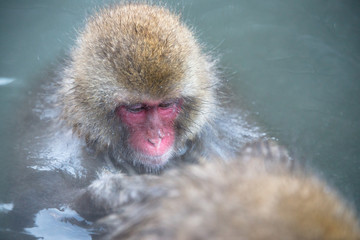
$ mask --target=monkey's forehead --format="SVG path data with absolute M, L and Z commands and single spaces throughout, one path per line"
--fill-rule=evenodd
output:
M 192 91 L 199 92 L 199 88 L 206 88 L 210 83 L 208 78 L 199 75 L 204 75 L 206 63 L 201 55 L 200 48 L 189 29 L 179 21 L 179 16 L 162 7 L 139 4 L 129 4 L 103 10 L 92 18 L 78 40 L 78 46 L 73 53 L 75 72 L 78 76 L 77 78 L 86 80 L 93 79 L 105 79 L 118 83 L 119 87 L 123 87 L 129 91 L 141 95 L 149 95 L 153 98 L 162 98 L 168 95 L 176 96 L 185 90 L 190 96 Z
M 148 94 L 142 94 L 138 92 L 128 92 L 128 90 L 125 94 L 117 93 L 114 94 L 115 98 L 115 102 L 117 103 L 129 105 L 133 104 L 144 103 L 151 105 L 155 105 L 168 101 L 174 101 L 178 99 L 182 99 L 183 97 L 181 93 L 177 93 L 165 95 L 161 97 L 157 96 L 153 96 Z
M 130 91 L 149 95 L 153 97 L 159 97 L 180 92 L 186 83 L 184 82 L 186 72 L 192 67 L 189 63 L 191 58 L 196 58 L 200 51 L 198 46 L 190 31 L 180 22 L 178 16 L 161 7 L 136 4 L 131 4 L 104 10 L 91 19 L 78 41 L 78 47 L 73 55 L 76 66 L 86 66 L 78 71 L 83 73 L 82 78 L 94 77 L 99 74 L 107 75 Z

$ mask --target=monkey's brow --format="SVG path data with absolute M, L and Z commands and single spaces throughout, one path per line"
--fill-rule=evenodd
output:
M 143 107 L 147 104 L 144 104 L 139 102 L 135 102 L 137 103 L 126 104 L 125 107 L 128 108 L 134 108 Z
M 162 104 L 175 103 L 179 102 L 180 100 L 180 98 L 165 98 L 164 100 L 160 101 L 156 104 L 148 104 L 146 100 L 144 101 L 136 101 L 123 104 L 124 106 L 129 107 L 135 107 L 137 105 L 149 106 Z M 149 102 L 151 102 L 150 100 Z

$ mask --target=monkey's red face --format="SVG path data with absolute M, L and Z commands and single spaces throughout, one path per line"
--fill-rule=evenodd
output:
M 167 160 L 174 144 L 175 140 L 175 132 L 174 123 L 181 109 L 182 100 L 176 99 L 171 99 L 162 102 L 158 101 L 147 102 L 130 105 L 123 105 L 119 107 L 117 112 L 121 120 L 129 129 L 129 144 L 134 151 L 142 156 L 140 160 L 146 165 L 163 165 Z

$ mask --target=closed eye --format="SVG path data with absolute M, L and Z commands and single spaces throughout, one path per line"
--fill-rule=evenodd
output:
M 171 107 L 178 102 L 176 101 L 178 100 L 168 100 L 170 101 L 166 101 L 164 102 L 159 104 L 158 106 L 163 109 L 166 109 Z
M 142 104 L 136 104 L 132 105 L 126 106 L 126 110 L 129 112 L 134 113 L 138 113 L 144 110 L 145 108 L 146 107 Z

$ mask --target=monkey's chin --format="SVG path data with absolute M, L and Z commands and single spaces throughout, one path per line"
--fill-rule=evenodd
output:
M 135 154 L 137 155 L 135 161 L 139 164 L 151 169 L 157 169 L 161 168 L 167 164 L 172 155 L 173 149 L 173 147 L 171 147 L 167 152 L 161 155 L 156 156 L 139 153 Z

